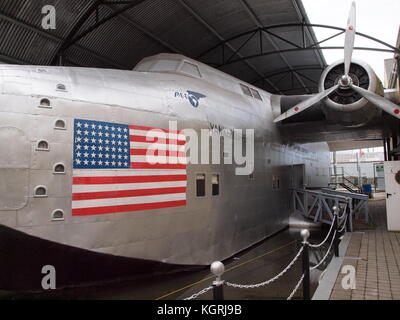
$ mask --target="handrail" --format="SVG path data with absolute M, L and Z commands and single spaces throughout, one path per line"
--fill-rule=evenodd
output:
M 310 190 L 306 189 L 293 188 L 293 210 L 298 213 L 309 219 L 311 218 L 315 222 L 321 222 L 330 225 L 334 217 L 331 206 L 335 206 L 339 208 L 347 206 L 346 207 L 350 213 L 349 222 L 349 229 L 352 230 L 352 214 L 357 210 L 353 210 L 353 197 L 348 193 L 327 192 Z
M 320 190 L 324 193 L 341 195 L 342 196 L 349 197 L 360 200 L 368 200 L 368 195 L 356 193 L 350 193 L 343 191 L 334 190 L 327 188 L 323 188 Z
M 357 185 L 354 183 L 349 179 L 343 176 L 343 179 L 353 186 L 357 188 L 358 190 L 362 190 L 362 188 L 361 188 Z
M 305 193 L 313 194 L 318 195 L 322 194 L 322 192 L 318 191 L 305 189 L 297 188 L 291 188 L 291 190 L 294 190 L 298 192 Z M 334 199 L 338 198 L 344 201 L 347 201 L 347 197 L 343 195 L 344 196 L 338 196 L 327 194 L 326 197 L 333 199 Z
M 349 185 L 350 183 L 350 188 L 352 187 L 356 189 L 360 192 L 362 192 L 362 188 L 357 185 L 354 183 L 349 179 L 346 177 L 352 176 L 349 174 L 344 169 L 344 167 L 338 167 L 336 166 L 334 171 L 331 166 L 330 169 L 330 181 L 335 180 L 335 182 L 330 182 L 333 184 L 345 184 L 346 181 Z M 338 182 L 338 177 L 340 181 L 341 178 L 342 180 L 342 182 Z M 340 171 L 338 174 L 337 169 L 340 169 L 341 173 Z
M 347 205 L 346 205 L 341 216 L 339 214 L 340 208 L 336 206 L 332 208 L 334 212 L 334 218 L 332 221 L 330 230 L 324 240 L 318 245 L 313 245 L 308 242 L 308 240 L 310 233 L 307 229 L 303 229 L 300 234 L 303 239 L 301 246 L 294 257 L 284 269 L 272 278 L 256 284 L 238 284 L 222 280 L 221 278 L 225 270 L 225 266 L 222 262 L 218 261 L 213 262 L 210 267 L 211 271 L 216 277 L 211 286 L 209 286 L 183 300 L 190 300 L 195 299 L 199 296 L 213 289 L 214 300 L 223 300 L 224 298 L 223 289 L 224 285 L 240 289 L 252 289 L 267 285 L 277 280 L 290 270 L 297 260 L 302 256 L 302 273 L 300 278 L 286 300 L 291 300 L 302 283 L 303 285 L 303 300 L 310 300 L 310 272 L 320 267 L 329 255 L 332 248 L 334 248 L 335 256 L 339 256 L 339 233 L 343 231 L 347 228 L 347 219 L 350 214 L 347 210 Z M 310 268 L 309 249 L 312 248 L 317 248 L 326 242 L 332 232 L 334 232 L 328 248 L 323 257 L 317 264 Z M 339 221 L 340 218 L 345 221 L 340 225 Z

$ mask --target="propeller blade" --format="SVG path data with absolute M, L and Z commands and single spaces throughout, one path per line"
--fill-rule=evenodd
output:
M 352 2 L 352 3 L 347 23 L 347 26 L 345 35 L 344 52 L 345 76 L 349 76 L 348 75 L 350 68 L 353 50 L 355 37 L 356 21 L 356 6 L 355 2 Z
M 275 119 L 274 120 L 275 123 L 281 121 L 301 112 L 305 110 L 321 100 L 327 96 L 339 87 L 339 84 L 336 85 L 330 88 L 312 96 L 310 98 L 299 103 L 290 109 L 283 113 Z
M 370 102 L 376 106 L 380 108 L 386 112 L 400 119 L 400 106 L 397 105 L 381 96 L 357 86 L 352 84 L 351 88 L 362 96 Z

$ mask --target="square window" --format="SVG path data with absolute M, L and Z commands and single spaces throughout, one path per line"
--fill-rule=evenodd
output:
M 219 174 L 213 174 L 212 177 L 212 195 L 214 196 L 219 195 L 220 190 L 219 185 L 220 184 L 219 179 Z
M 252 94 L 254 98 L 255 98 L 262 101 L 262 99 L 258 91 L 254 89 L 250 88 Z
M 181 68 L 180 71 L 190 75 L 194 76 L 198 78 L 201 78 L 201 74 L 199 69 L 197 65 L 188 62 L 184 62 L 184 63 Z
M 240 86 L 242 90 L 243 93 L 248 96 L 252 97 L 252 95 L 249 87 L 246 86 L 242 84 L 240 84 Z
M 205 197 L 205 178 L 205 174 L 197 174 L 196 177 L 196 196 L 199 197 Z

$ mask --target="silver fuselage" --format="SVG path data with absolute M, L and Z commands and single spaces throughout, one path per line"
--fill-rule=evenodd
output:
M 287 226 L 291 207 L 290 187 L 297 182 L 293 179 L 295 165 L 304 165 L 303 186 L 326 186 L 328 182 L 329 153 L 326 143 L 299 145 L 283 145 L 273 119 L 269 93 L 259 90 L 262 101 L 244 95 L 229 85 L 229 81 L 240 81 L 228 77 L 225 84 L 214 85 L 209 82 L 180 74 L 155 72 L 124 71 L 101 69 L 1 65 L 0 73 L 0 223 L 33 236 L 71 246 L 118 256 L 140 258 L 179 264 L 206 264 L 229 257 Z M 236 164 L 188 164 L 187 169 L 187 205 L 182 207 L 88 216 L 71 216 L 73 125 L 76 118 L 166 128 L 170 120 L 178 121 L 178 129 L 209 129 L 211 124 L 233 129 L 255 129 L 254 177 L 235 175 Z M 175 92 L 193 90 L 207 95 L 196 109 L 186 100 L 175 97 Z M 196 197 L 195 176 L 198 172 L 206 174 L 206 197 Z M 212 197 L 210 180 L 213 173 L 220 174 L 220 194 Z M 65 220 L 52 221 L 51 214 L 56 208 L 65 211 Z M 47 188 L 47 197 L 34 197 L 34 188 L 41 185 Z M 49 143 L 49 151 L 37 151 L 37 142 L 42 139 Z M 64 174 L 53 173 L 55 163 L 62 163 L 66 170 Z M 56 120 L 63 120 L 66 124 L 65 130 L 55 128 Z M 50 107 L 39 107 L 42 98 L 50 99 Z M 280 188 L 273 188 L 273 177 L 279 177 Z

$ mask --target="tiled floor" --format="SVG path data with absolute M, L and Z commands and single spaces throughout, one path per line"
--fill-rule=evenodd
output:
M 355 267 L 356 271 L 356 288 L 346 290 L 341 287 L 342 280 L 345 275 L 340 273 L 339 274 L 331 294 L 330 300 L 383 300 L 400 299 L 400 232 L 386 232 L 386 213 L 385 200 L 371 201 L 369 205 L 371 217 L 375 224 L 372 228 L 361 223 L 355 223 L 355 230 L 352 235 L 342 266 L 347 265 L 351 265 Z

